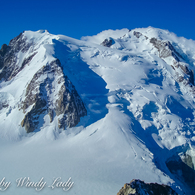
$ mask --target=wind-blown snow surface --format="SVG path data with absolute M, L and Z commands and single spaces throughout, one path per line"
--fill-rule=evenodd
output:
M 181 194 L 183 185 L 170 173 L 165 164 L 166 159 L 171 156 L 178 147 L 183 147 L 187 145 L 194 145 L 195 138 L 194 123 L 194 95 L 189 86 L 177 82 L 176 74 L 171 66 L 172 58 L 163 59 L 159 57 L 157 49 L 150 43 L 150 39 L 154 37 L 158 39 L 171 42 L 176 51 L 180 53 L 190 69 L 194 70 L 195 58 L 195 41 L 180 38 L 170 32 L 150 27 L 130 31 L 126 29 L 114 31 L 110 30 L 91 37 L 83 37 L 81 41 L 61 35 L 52 35 L 45 31 L 32 32 L 27 30 L 24 35 L 38 53 L 34 59 L 18 75 L 8 82 L 1 82 L 0 95 L 1 101 L 9 101 L 9 108 L 3 108 L 0 113 L 1 141 L 0 160 L 1 178 L 6 177 L 6 181 L 12 181 L 11 187 L 3 193 L 8 194 L 50 194 L 59 193 L 95 195 L 111 195 L 116 194 L 123 185 L 133 179 L 139 179 L 149 182 L 156 182 L 170 185 Z M 39 132 L 27 134 L 20 124 L 24 114 L 17 106 L 24 95 L 23 91 L 38 69 L 54 59 L 58 58 L 62 64 L 64 73 L 72 82 L 87 108 L 88 113 L 76 127 L 63 131 L 58 128 L 55 118 L 51 124 L 49 121 L 49 116 L 45 116 Z M 61 189 L 51 189 L 46 187 L 40 192 L 24 187 L 16 187 L 16 178 L 30 177 L 31 181 L 39 181 L 43 176 L 48 185 L 51 184 L 54 177 L 61 177 L 63 181 L 67 181 L 70 176 L 74 184 L 70 191 L 65 192 Z M 109 48 L 100 44 L 110 37 L 113 41 L 113 45 Z M 18 56 L 19 65 L 29 54 L 20 52 Z M 139 38 L 134 35 L 134 31 L 142 33 Z M 185 74 L 181 70 L 181 75 Z

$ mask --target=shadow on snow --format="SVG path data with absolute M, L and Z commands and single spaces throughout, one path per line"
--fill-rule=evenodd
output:
M 53 40 L 54 45 L 55 53 L 54 57 L 58 58 L 60 61 L 62 65 L 64 74 L 68 76 L 68 77 L 75 87 L 77 91 L 84 103 L 88 113 L 86 117 L 82 118 L 81 119 L 81 123 L 80 121 L 79 125 L 87 126 L 93 123 L 102 118 L 108 113 L 108 108 L 107 110 L 106 105 L 108 101 L 107 97 L 108 89 L 106 89 L 106 83 L 100 76 L 90 69 L 89 65 L 83 61 L 81 55 L 80 56 L 81 50 L 82 49 L 74 49 L 73 51 L 68 47 L 69 43 L 65 41 L 64 42 L 56 41 L 58 40 Z

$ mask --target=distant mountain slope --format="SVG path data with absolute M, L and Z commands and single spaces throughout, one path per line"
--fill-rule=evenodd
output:
M 150 27 L 131 30 L 126 29 L 104 31 L 92 37 L 83 37 L 81 41 L 62 35 L 53 35 L 46 31 L 26 31 L 10 41 L 9 45 L 3 45 L 0 51 L 0 136 L 3 143 L 7 140 L 22 140 L 18 142 L 14 142 L 10 145 L 4 144 L 4 150 L 0 154 L 5 159 L 2 166 L 8 168 L 6 163 L 7 153 L 15 158 L 18 170 L 25 166 L 21 159 L 8 149 L 14 147 L 22 151 L 21 157 L 31 159 L 28 166 L 43 165 L 48 158 L 51 163 L 46 165 L 44 169 L 28 173 L 33 177 L 39 172 L 50 177 L 54 177 L 46 172 L 50 169 L 55 174 L 55 159 L 58 159 L 58 173 L 68 174 L 75 178 L 78 186 L 71 189 L 70 194 L 91 194 L 91 190 L 96 194 L 116 194 L 124 183 L 132 179 L 139 179 L 149 182 L 155 182 L 168 184 L 180 194 L 186 193 L 193 194 L 195 178 L 194 169 L 195 117 L 195 88 L 194 84 L 195 46 L 195 41 L 179 37 L 168 31 Z M 27 145 L 31 153 L 22 148 Z M 39 156 L 40 162 L 36 161 L 35 155 Z M 19 172 L 12 170 L 16 176 Z M 39 153 L 33 152 L 34 147 Z M 41 143 L 42 150 L 38 150 Z M 50 155 L 56 158 L 50 159 Z M 66 169 L 63 165 L 67 165 Z M 51 193 L 48 189 L 47 193 Z

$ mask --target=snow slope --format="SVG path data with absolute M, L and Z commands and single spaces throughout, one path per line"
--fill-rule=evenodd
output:
M 139 179 L 149 182 L 156 182 L 170 185 L 181 194 L 188 191 L 188 187 L 171 173 L 166 166 L 165 161 L 171 156 L 188 148 L 192 149 L 195 141 L 194 118 L 194 110 L 195 106 L 193 86 L 189 81 L 189 75 L 179 66 L 173 68 L 175 60 L 173 56 L 160 57 L 158 49 L 151 43 L 150 39 L 155 38 L 163 42 L 169 41 L 173 46 L 176 52 L 180 54 L 181 59 L 179 63 L 185 65 L 190 70 L 194 70 L 195 60 L 195 42 L 181 37 L 164 30 L 148 27 L 129 31 L 128 29 L 104 31 L 92 37 L 83 37 L 81 41 L 62 35 L 52 35 L 45 31 L 27 31 L 23 33 L 26 38 L 26 42 L 31 45 L 26 53 L 21 51 L 17 54 L 17 65 L 21 67 L 23 60 L 36 51 L 36 55 L 25 68 L 9 81 L 0 81 L 0 97 L 2 106 L 8 102 L 9 106 L 0 109 L 0 130 L 1 143 L 0 157 L 1 176 L 12 182 L 11 186 L 3 193 L 8 194 L 35 194 L 39 193 L 43 194 L 64 193 L 62 189 L 52 189 L 48 187 L 54 177 L 61 177 L 65 182 L 70 176 L 74 184 L 67 194 L 98 194 L 107 195 L 116 194 L 123 185 L 133 179 Z M 63 73 L 70 79 L 81 98 L 87 110 L 87 116 L 83 117 L 77 126 L 63 130 L 58 127 L 57 115 L 50 124 L 48 114 L 44 115 L 36 132 L 27 134 L 21 124 L 24 114 L 18 107 L 25 96 L 25 91 L 28 84 L 39 69 L 55 59 L 59 59 L 63 68 Z M 43 177 L 47 184 L 40 192 L 24 187 L 17 187 L 15 180 L 22 177 L 29 177 L 33 181 L 38 181 Z M 112 39 L 112 47 L 106 47 L 101 44 L 106 39 Z M 53 87 L 58 91 L 58 83 Z M 182 82 L 177 81 L 179 77 L 183 78 Z

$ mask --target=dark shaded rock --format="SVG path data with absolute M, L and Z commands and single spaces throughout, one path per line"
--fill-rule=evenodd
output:
M 194 74 L 193 70 L 189 70 L 187 66 L 185 65 L 183 65 L 179 64 L 180 68 L 182 69 L 185 74 L 189 75 L 189 81 L 193 86 L 194 84 Z
M 194 165 L 192 159 L 192 158 L 189 154 L 185 153 L 183 153 L 183 154 L 179 156 L 180 155 L 175 155 L 170 158 L 166 161 L 166 164 L 171 173 L 175 175 L 177 178 L 183 182 L 185 182 L 190 188 L 193 193 L 195 193 L 195 176 Z
M 110 39 L 106 39 L 100 44 L 106 47 L 109 47 L 113 45 L 114 43 L 113 39 L 109 38 Z
M 9 52 L 10 48 L 10 47 L 5 44 L 3 44 L 0 51 L 0 69 L 2 69 L 4 65 L 4 57 L 7 52 Z
M 79 122 L 80 121 L 80 117 L 85 116 L 87 113 L 83 103 L 74 87 L 66 75 L 63 79 L 63 81 L 65 85 L 62 85 L 60 91 L 59 89 L 58 97 L 60 97 L 56 100 L 55 107 L 55 111 L 57 116 L 62 115 L 62 118 L 59 118 L 59 127 L 61 128 L 72 127 L 76 126 Z
M 32 132 L 36 129 L 39 123 L 39 118 L 40 114 L 44 113 L 46 111 L 46 107 L 47 103 L 45 100 L 41 99 L 37 99 L 37 100 L 34 105 L 30 111 L 30 112 L 27 113 L 21 123 L 21 126 L 24 127 L 27 132 L 27 133 Z
M 29 114 L 25 115 L 24 119 L 22 120 L 21 125 L 23 127 L 25 127 L 25 130 L 28 132 L 26 133 L 33 132 L 35 130 L 35 126 L 33 122 L 32 121 L 31 113 L 27 113 Z
M 158 40 L 155 38 L 151 38 L 150 40 L 150 44 L 151 42 L 154 46 L 155 47 L 158 49 L 159 53 L 159 57 L 162 58 L 166 58 L 170 56 L 175 57 L 173 58 L 177 61 L 180 61 L 179 57 L 180 58 L 182 59 L 182 56 L 177 52 L 169 41 L 163 42 L 165 41 Z
M 26 40 L 28 39 L 23 35 L 25 34 L 21 33 L 19 35 L 10 41 L 9 45 L 11 48 L 11 49 L 14 53 L 18 53 L 20 51 L 24 53 L 28 51 L 28 50 L 32 44 L 27 42 Z
M 177 82 L 181 82 L 185 79 L 183 78 L 185 77 L 179 76 L 177 80 L 179 81 Z
M 0 51 L 0 67 L 1 71 L 0 76 L 0 80 L 2 80 L 2 79 L 6 81 L 10 80 L 16 75 L 23 69 L 25 64 L 27 64 L 25 61 L 21 67 L 17 63 L 17 53 L 20 52 L 26 52 L 30 48 L 31 44 L 26 41 L 26 37 L 22 34 L 24 33 L 19 33 L 21 34 L 11 40 L 8 46 L 5 43 L 2 47 Z M 30 62 L 34 56 L 36 54 L 33 54 L 29 60 L 28 58 L 28 62 Z
M 6 53 L 10 50 L 10 47 L 8 45 L 4 44 L 3 44 L 0 51 L 0 55 L 3 57 L 4 57 Z
M 62 115 L 64 116 L 58 119 L 58 126 L 61 130 L 62 127 L 64 129 L 66 126 L 66 122 L 65 121 L 67 120 L 66 115 Z
M 135 36 L 138 38 L 140 38 L 142 35 L 142 33 L 134 31 L 133 34 Z
M 25 66 L 26 65 L 30 63 L 30 62 L 37 53 L 38 52 L 34 53 L 27 58 L 25 58 L 20 69 L 21 71 Z
M 119 195 L 153 195 L 178 195 L 171 187 L 163 184 L 162 185 L 155 183 L 145 183 L 144 181 L 138 180 L 133 180 L 129 183 L 125 184 L 123 188 L 116 194 Z
M 10 105 L 6 102 L 0 102 L 0 110 L 4 108 L 8 108 L 9 106 Z
M 166 58 L 172 56 L 175 60 L 174 64 L 172 65 L 171 65 L 174 70 L 177 70 L 174 68 L 178 68 L 180 67 L 183 71 L 184 73 L 188 75 L 189 79 L 184 81 L 188 84 L 192 83 L 190 84 L 194 85 L 194 74 L 193 70 L 189 70 L 187 66 L 185 65 L 183 65 L 182 61 L 184 60 L 182 56 L 176 51 L 172 44 L 168 41 L 164 41 L 158 40 L 155 38 L 151 38 L 150 41 L 154 46 L 155 47 L 158 49 L 160 59 L 161 58 Z M 183 82 L 184 80 L 184 78 L 182 77 L 180 77 L 176 79 L 178 82 Z
M 192 70 L 191 69 L 188 75 L 189 75 L 189 80 L 192 85 L 194 85 L 194 71 Z
M 5 109 L 3 108 L 7 109 L 3 112 L 6 112 L 6 116 L 10 113 L 11 113 L 12 108 L 10 106 L 10 101 L 11 103 L 13 99 L 11 98 L 13 98 L 9 93 L 5 92 L 0 92 L 0 110 Z
M 3 60 L 3 59 L 0 55 L 0 69 L 2 69 L 4 65 Z
M 48 114 L 50 118 L 50 124 L 53 120 L 54 114 L 54 111 L 53 110 L 49 108 L 48 110 Z
M 40 119 L 40 114 L 44 114 L 44 115 L 48 114 L 52 123 L 55 113 L 58 118 L 58 124 L 59 128 L 63 128 L 64 129 L 68 127 L 72 127 L 76 126 L 79 122 L 81 117 L 86 116 L 87 112 L 83 103 L 75 88 L 69 79 L 63 73 L 60 61 L 57 59 L 48 64 L 40 69 L 33 77 L 31 81 L 28 85 L 26 89 L 25 99 L 24 99 L 19 107 L 26 113 L 26 110 L 32 105 L 33 105 L 32 109 L 26 114 L 21 124 L 23 126 L 24 126 L 27 132 L 31 132 L 37 128 L 39 119 Z M 54 89 L 54 83 L 58 83 L 57 90 Z

